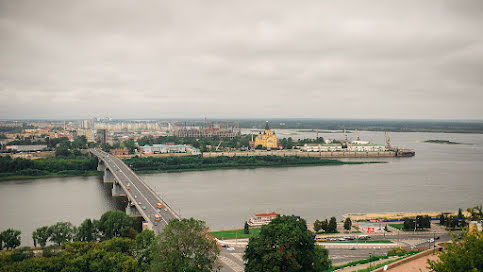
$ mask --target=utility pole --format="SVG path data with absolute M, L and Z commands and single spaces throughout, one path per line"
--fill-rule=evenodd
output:
M 370 258 L 369 263 L 369 271 L 371 271 L 371 264 L 372 258 L 372 254 L 373 253 L 369 252 L 369 258 L 370 256 L 369 260 Z
M 435 236 L 435 232 L 433 232 L 433 255 L 435 255 L 435 241 L 436 243 L 435 239 L 436 240 Z

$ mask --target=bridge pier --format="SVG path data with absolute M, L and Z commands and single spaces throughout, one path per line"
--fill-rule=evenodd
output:
M 127 196 L 126 192 L 124 190 L 121 186 L 116 180 L 115 182 L 113 182 L 112 192 L 112 196 Z
M 128 204 L 125 210 L 126 214 L 131 217 L 142 217 L 141 213 L 138 210 L 134 204 L 130 201 L 128 201 Z
M 100 159 L 98 159 L 98 162 L 97 171 L 105 171 L 106 169 L 104 162 Z
M 142 230 L 151 230 L 152 232 L 153 228 L 153 224 L 152 223 L 147 221 L 143 221 L 142 224 Z
M 104 183 L 113 183 L 115 179 L 115 177 L 114 176 L 109 168 L 105 168 L 103 180 Z

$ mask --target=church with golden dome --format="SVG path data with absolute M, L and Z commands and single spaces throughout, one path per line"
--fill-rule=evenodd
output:
M 276 135 L 273 131 L 273 134 L 269 128 L 268 121 L 266 121 L 266 125 L 264 131 L 259 133 L 257 137 L 255 138 L 255 142 L 254 146 L 256 147 L 261 146 L 262 148 L 273 149 L 277 149 L 278 147 L 278 143 Z

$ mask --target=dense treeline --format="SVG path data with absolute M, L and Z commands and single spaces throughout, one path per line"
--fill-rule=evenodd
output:
M 322 230 L 326 233 L 334 233 L 338 232 L 337 229 L 337 222 L 335 217 L 331 217 L 330 220 L 324 219 L 326 220 L 321 221 L 317 220 L 314 222 L 314 230 L 317 234 L 318 233 Z
M 134 220 L 121 211 L 108 211 L 102 215 L 99 220 L 86 219 L 78 228 L 69 222 L 58 222 L 51 226 L 45 226 L 38 228 L 31 234 L 35 244 L 42 247 L 35 249 L 28 247 L 17 248 L 20 244 L 20 231 L 9 229 L 0 234 L 0 246 L 10 249 L 0 251 L 0 272 L 49 271 L 101 272 L 116 271 L 136 272 L 141 271 L 216 271 L 215 261 L 219 253 L 216 242 L 208 237 L 205 222 L 193 219 L 171 220 L 160 235 L 156 236 L 153 231 L 145 230 L 138 232 L 134 230 Z
M 0 271 L 144 271 L 150 265 L 145 263 L 146 249 L 156 237 L 151 231 L 136 232 L 133 227 L 134 220 L 121 211 L 108 211 L 98 220 L 87 219 L 77 228 L 69 222 L 58 222 L 54 225 L 37 228 L 32 234 L 34 244 L 42 247 L 42 256 L 34 257 L 33 248 L 25 247 L 0 253 Z M 10 240 L 14 239 L 14 234 L 8 235 L 7 231 L 15 231 L 10 229 L 5 232 L 4 237 L 11 236 Z M 20 239 L 16 238 L 15 246 L 9 248 L 14 248 L 20 246 Z M 15 232 L 18 238 L 20 231 Z M 48 241 L 53 245 L 47 246 Z
M 199 169 L 237 168 L 252 167 L 294 166 L 297 165 L 331 165 L 354 164 L 363 163 L 361 162 L 344 162 L 337 160 L 325 159 L 310 157 L 291 157 L 269 156 L 234 157 L 227 157 L 223 156 L 217 157 L 204 158 L 200 156 L 190 156 L 168 157 L 151 157 L 141 158 L 136 156 L 125 160 L 125 163 L 131 167 L 134 171 L 157 170 L 163 171 L 176 170 Z
M 425 216 L 415 216 L 417 217 L 413 219 L 411 218 L 404 218 L 403 225 L 403 229 L 406 230 L 421 230 L 427 228 L 431 228 L 431 218 L 427 215 L 423 215 Z
M 429 120 L 361 120 L 339 119 L 272 119 L 270 122 L 270 127 L 276 129 L 314 129 L 341 130 L 345 129 L 352 130 L 356 129 L 360 130 L 379 131 L 410 132 L 414 131 L 427 132 L 442 132 L 465 133 L 483 133 L 483 121 L 451 121 Z M 263 128 L 265 125 L 265 120 L 240 120 L 239 124 L 241 128 Z
M 222 157 L 204 158 L 200 156 L 158 157 L 147 157 L 143 158 L 136 156 L 123 161 L 135 171 L 173 171 L 236 168 L 272 167 L 293 166 L 316 165 L 330 165 L 359 164 L 367 162 L 346 162 L 330 159 L 325 159 L 310 157 L 291 157 L 269 156 L 235 157 Z M 58 156 L 50 158 L 45 158 L 33 160 L 18 158 L 13 159 L 9 156 L 0 156 L 0 179 L 6 179 L 23 177 L 62 176 L 87 175 L 97 174 L 97 159 L 82 155 L 75 157 L 74 156 L 68 157 Z
M 18 158 L 13 159 L 9 156 L 0 156 L 0 177 L 17 176 L 31 176 L 66 175 L 81 175 L 86 174 L 92 171 L 96 171 L 97 165 L 97 159 L 85 157 L 65 158 L 45 158 L 33 160 Z

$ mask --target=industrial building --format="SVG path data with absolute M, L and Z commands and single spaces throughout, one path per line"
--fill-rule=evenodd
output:
M 205 122 L 180 121 L 176 121 L 168 125 L 169 135 L 173 136 L 182 137 L 213 137 L 215 136 L 224 138 L 225 137 L 233 138 L 242 134 L 237 121 L 234 125 L 230 125 L 230 121 L 214 123 L 205 119 Z

